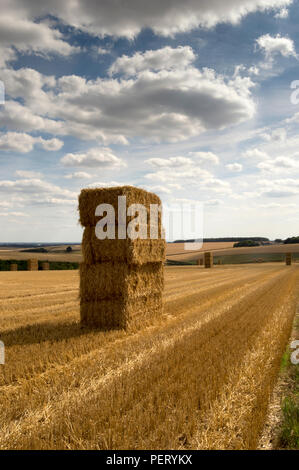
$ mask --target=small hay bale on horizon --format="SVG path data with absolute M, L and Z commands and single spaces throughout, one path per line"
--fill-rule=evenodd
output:
M 33 271 L 38 270 L 38 260 L 36 259 L 31 259 L 27 260 L 27 270 L 29 271 Z
M 292 264 L 292 262 L 293 258 L 292 253 L 286 253 L 286 264 L 287 266 L 291 266 Z

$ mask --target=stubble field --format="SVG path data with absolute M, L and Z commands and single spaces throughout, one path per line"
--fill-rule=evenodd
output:
M 79 324 L 78 271 L 0 272 L 0 313 L 1 321 L 0 338 L 5 344 L 6 364 L 0 366 L 0 449 L 251 449 L 256 447 L 265 418 L 269 397 L 279 370 L 280 362 L 288 340 L 299 297 L 299 266 L 288 267 L 275 264 L 245 266 L 219 267 L 209 270 L 197 267 L 166 267 L 165 307 L 163 317 L 144 329 L 129 332 L 119 331 L 104 332 L 81 329 Z

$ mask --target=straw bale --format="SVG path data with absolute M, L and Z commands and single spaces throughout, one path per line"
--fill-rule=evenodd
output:
M 292 265 L 292 253 L 287 253 L 286 256 L 286 265 L 288 265 L 288 266 Z
M 205 252 L 204 255 L 204 260 L 205 268 L 209 268 L 213 267 L 213 254 L 210 252 Z
M 97 262 L 108 262 L 106 261 L 122 262 L 130 264 L 143 264 L 147 263 L 164 262 L 166 255 L 166 246 L 165 239 L 159 239 L 155 240 L 149 239 L 144 240 L 140 239 L 133 240 L 129 238 L 122 240 L 117 239 L 113 240 L 108 239 L 100 240 L 96 237 L 95 230 L 93 227 L 85 227 L 82 242 L 82 250 L 84 262 L 88 264 L 93 264 Z
M 105 300 L 90 302 L 85 302 L 81 301 L 80 309 L 81 323 L 83 326 L 94 327 L 106 330 L 107 329 L 129 329 L 150 323 L 152 319 L 160 316 L 163 308 L 162 295 L 158 294 L 155 295 L 147 296 L 136 299 L 123 299 Z
M 30 259 L 28 260 L 27 261 L 27 270 L 30 271 L 38 270 L 38 260 L 36 259 Z
M 127 208 L 133 204 L 143 204 L 147 210 L 148 216 L 147 224 L 149 222 L 150 204 L 154 204 L 161 205 L 161 201 L 159 197 L 153 193 L 137 188 L 130 186 L 119 186 L 121 187 L 103 188 L 91 188 L 82 190 L 79 197 L 79 204 L 80 222 L 82 226 L 95 226 L 99 218 L 95 214 L 96 207 L 101 204 L 109 204 L 113 206 L 115 210 L 115 224 L 118 225 L 118 196 L 126 196 L 126 204 Z M 159 221 L 161 221 L 161 213 L 159 213 Z M 127 216 L 127 222 L 129 219 Z
M 164 285 L 164 267 L 162 263 L 149 263 L 141 265 L 129 265 L 125 263 L 109 263 L 99 263 L 92 265 L 88 265 L 85 263 L 80 263 L 80 296 L 81 300 L 86 301 L 116 298 L 116 297 L 127 298 L 135 298 L 148 295 L 162 293 Z
M 49 262 L 43 262 L 42 265 L 42 270 L 48 270 L 50 269 L 50 265 Z
M 11 265 L 10 263 L 10 271 L 17 271 L 18 269 L 18 265 L 16 263 L 12 263 Z

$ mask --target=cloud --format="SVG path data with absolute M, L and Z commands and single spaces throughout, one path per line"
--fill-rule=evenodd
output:
M 275 173 L 279 174 L 284 171 L 284 172 L 295 169 L 299 170 L 299 164 L 298 153 L 297 155 L 297 159 L 288 157 L 281 156 L 271 160 L 259 163 L 257 166 L 261 170 L 273 173 Z
M 152 158 L 144 161 L 147 163 L 151 165 L 152 167 L 157 168 L 180 168 L 182 167 L 191 165 L 193 162 L 190 158 L 177 156 L 179 157 L 171 157 L 167 159 L 161 158 Z
M 289 10 L 286 8 L 281 8 L 274 16 L 279 19 L 284 19 L 288 18 L 289 14 Z
M 219 157 L 212 152 L 189 152 L 189 155 L 195 158 L 196 161 L 200 162 L 200 164 L 207 164 L 218 165 L 220 160 L 219 161 Z
M 87 179 L 92 178 L 92 175 L 88 174 L 90 173 L 82 172 L 76 172 L 69 174 L 64 177 L 67 179 Z
M 123 183 L 114 181 L 110 181 L 108 182 L 95 182 L 88 184 L 88 187 L 92 188 L 101 187 L 115 187 L 122 186 L 130 183 Z
M 0 127 L 9 130 L 24 132 L 43 131 L 52 134 L 58 133 L 63 134 L 62 125 L 61 121 L 57 120 L 57 121 L 40 116 L 34 112 L 27 106 L 25 106 L 16 101 L 6 100 L 5 105 L 0 108 Z
M 132 76 L 143 71 L 148 70 L 156 71 L 163 70 L 168 70 L 181 68 L 185 68 L 195 60 L 195 54 L 190 46 L 180 46 L 176 48 L 168 47 L 169 46 L 156 50 L 149 50 L 143 53 L 137 52 L 133 56 L 129 57 L 125 55 L 117 59 L 111 66 L 108 73 L 111 75 L 122 72 L 127 76 Z
M 155 183 L 163 183 L 163 187 L 172 188 L 180 188 L 192 185 L 203 191 L 214 193 L 230 194 L 231 190 L 229 182 L 218 179 L 209 171 L 203 168 L 196 161 L 186 157 L 170 157 L 169 159 L 153 158 L 146 161 L 148 163 L 156 169 L 157 171 L 145 174 L 144 178 Z
M 110 54 L 110 51 L 109 50 L 102 47 L 98 47 L 97 50 L 96 48 L 97 54 L 102 55 Z
M 70 8 L 69 2 L 58 2 L 54 0 L 48 0 L 46 5 L 42 2 L 33 2 L 29 0 L 11 0 L 9 4 L 10 17 L 34 19 L 49 14 L 76 28 L 93 35 L 101 37 L 105 35 L 122 36 L 132 38 L 145 28 L 151 28 L 155 33 L 165 36 L 171 36 L 179 32 L 186 32 L 198 27 L 213 28 L 216 24 L 225 22 L 235 24 L 248 14 L 257 11 L 264 11 L 270 9 L 283 8 L 291 4 L 293 0 L 226 0 L 211 0 L 207 1 L 189 0 L 182 2 L 178 0 L 167 1 L 153 0 L 130 0 L 130 2 L 118 2 L 117 6 L 109 0 L 78 0 L 72 3 Z M 44 35 L 34 30 L 34 34 L 44 41 Z M 53 40 L 62 41 L 58 36 L 47 40 L 51 44 Z M 19 25 L 20 31 L 24 29 Z M 22 39 L 28 39 L 21 35 Z M 35 43 L 38 39 L 34 37 Z
M 4 5 L 1 5 L 0 28 L 0 47 L 4 47 L 8 48 L 12 46 L 20 52 L 44 54 L 54 53 L 66 56 L 79 50 L 79 49 L 67 43 L 63 38 L 63 34 L 57 29 L 51 27 L 49 23 L 45 21 L 33 21 L 37 19 L 30 14 L 30 9 L 24 4 L 27 2 L 20 2 L 12 0 L 11 2 L 4 2 Z M 48 13 L 44 11 L 40 14 Z
M 11 211 L 13 212 L 0 212 L 0 216 L 3 217 L 28 217 L 28 214 L 21 212 Z
M 0 180 L 0 196 L 2 195 L 6 198 L 8 197 L 13 203 L 17 203 L 19 206 L 38 205 L 75 205 L 77 202 L 77 194 L 67 189 L 62 188 L 54 184 L 50 183 L 39 177 L 29 177 L 29 173 L 24 171 L 24 177 L 27 173 L 28 177 L 12 180 Z M 19 176 L 23 175 L 20 171 Z
M 269 142 L 285 142 L 287 137 L 287 132 L 285 128 L 278 128 L 269 133 L 264 133 L 260 134 L 263 139 Z
M 261 188 L 260 194 L 267 197 L 276 198 L 282 198 L 295 196 L 299 194 L 299 180 L 292 178 L 286 178 L 284 179 L 278 179 L 274 180 L 274 179 L 269 180 L 265 179 L 258 181 L 258 184 Z
M 85 152 L 81 153 L 69 153 L 64 156 L 61 160 L 62 164 L 67 167 L 82 167 L 97 168 L 95 167 L 104 168 L 109 168 L 125 166 L 125 163 L 118 157 L 114 155 L 110 148 L 94 148 L 90 149 Z
M 26 153 L 30 152 L 33 148 L 35 143 L 35 139 L 29 135 L 24 133 L 8 132 L 8 133 L 0 135 L 0 151 L 15 151 L 19 153 Z
M 15 175 L 20 177 L 23 178 L 42 178 L 42 173 L 33 171 L 21 170 L 17 170 L 15 173 Z
M 179 63 L 168 70 L 142 70 L 132 77 L 122 78 L 99 78 L 91 81 L 75 75 L 65 76 L 56 81 L 53 77 L 44 77 L 37 72 L 25 69 L 6 75 L 10 96 L 24 99 L 24 105 L 17 101 L 8 100 L 0 113 L 0 125 L 8 130 L 16 130 L 24 132 L 39 131 L 57 135 L 69 135 L 86 140 L 97 140 L 106 145 L 110 143 L 128 144 L 128 139 L 139 138 L 145 141 L 159 142 L 163 141 L 176 142 L 198 135 L 209 129 L 220 129 L 246 121 L 254 116 L 256 107 L 251 95 L 251 89 L 254 85 L 250 78 L 240 76 L 233 78 L 220 75 L 210 69 L 199 70 L 187 61 L 184 69 Z M 191 49 L 187 48 L 172 49 L 173 54 L 188 54 L 191 61 Z M 167 47 L 154 52 L 163 56 Z
M 170 188 L 162 185 L 153 185 L 155 186 L 142 185 L 142 188 L 148 191 L 160 194 L 171 194 L 171 192 L 172 192 Z
M 223 204 L 223 201 L 222 201 L 218 199 L 209 199 L 211 200 L 204 201 L 204 205 L 206 206 L 215 207 Z
M 256 41 L 259 47 L 265 55 L 267 59 L 271 61 L 275 55 L 279 54 L 285 57 L 292 57 L 292 56 L 297 58 L 294 42 L 290 39 L 286 37 L 282 37 L 282 36 L 278 34 L 274 37 L 269 34 L 264 35 L 259 37 Z
M 226 167 L 229 170 L 233 172 L 241 172 L 243 168 L 243 165 L 239 163 L 229 163 L 231 164 L 227 164 Z
M 20 153 L 27 153 L 33 150 L 34 145 L 40 145 L 44 150 L 51 151 L 55 151 L 60 150 L 64 143 L 60 140 L 55 138 L 51 139 L 44 139 L 41 137 L 33 137 L 30 135 L 25 133 L 7 132 L 7 133 L 0 135 L 0 151 L 14 151 Z
M 248 151 L 243 152 L 242 157 L 248 159 L 253 159 L 266 160 L 270 158 L 268 154 L 265 152 L 257 148 L 254 148 L 250 149 L 246 150 Z

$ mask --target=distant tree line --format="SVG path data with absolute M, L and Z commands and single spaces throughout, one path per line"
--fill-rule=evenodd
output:
M 221 237 L 217 238 L 203 238 L 203 242 L 207 243 L 218 242 L 231 242 L 248 241 L 248 237 Z M 271 241 L 268 238 L 264 237 L 250 237 L 250 240 L 258 242 L 267 242 Z M 194 239 L 189 239 L 191 240 L 176 240 L 172 243 L 189 243 L 197 241 Z
M 79 269 L 79 263 L 77 262 L 59 261 L 49 261 L 50 270 L 74 270 Z M 10 266 L 12 263 L 17 264 L 18 268 L 18 271 L 26 271 L 27 269 L 27 260 L 1 260 L 0 258 L 0 271 L 8 271 L 10 270 Z M 38 264 L 39 270 L 43 269 L 42 268 L 42 263 L 46 260 L 40 261 L 39 259 Z
M 285 240 L 284 239 L 284 244 L 299 244 L 299 236 L 293 236 L 295 237 L 290 237 Z
M 251 239 L 249 240 L 243 240 L 236 243 L 234 243 L 234 247 L 251 247 L 260 246 L 260 243 L 257 241 Z

